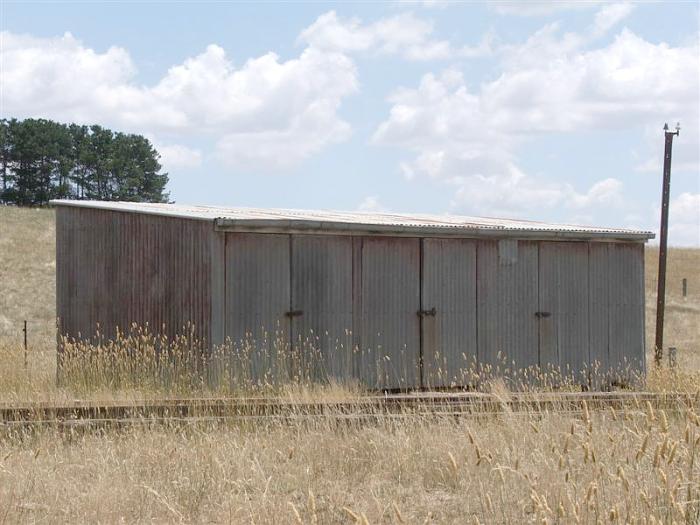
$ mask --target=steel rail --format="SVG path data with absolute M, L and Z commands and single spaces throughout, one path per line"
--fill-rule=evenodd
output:
M 39 403 L 16 405 L 0 404 L 0 425 L 25 422 L 105 421 L 119 420 L 168 420 L 206 418 L 216 418 L 233 420 L 314 417 L 320 418 L 418 416 L 484 416 L 517 414 L 582 412 L 585 407 L 590 410 L 610 409 L 630 409 L 647 410 L 648 405 L 657 410 L 683 411 L 700 405 L 700 394 L 635 392 L 595 393 L 517 393 L 501 396 L 479 393 L 441 393 L 391 394 L 383 396 L 369 396 L 329 401 L 276 398 L 200 398 L 160 399 L 105 403 L 79 401 L 59 404 Z

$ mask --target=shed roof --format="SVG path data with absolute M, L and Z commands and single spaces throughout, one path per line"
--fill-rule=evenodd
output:
M 227 231 L 333 233 L 359 234 L 424 235 L 464 237 L 501 237 L 587 239 L 645 241 L 654 237 L 652 232 L 640 230 L 599 227 L 520 220 L 452 215 L 409 214 L 261 208 L 229 208 L 195 205 L 74 200 L 51 200 L 52 205 L 69 206 L 213 221 L 215 229 Z

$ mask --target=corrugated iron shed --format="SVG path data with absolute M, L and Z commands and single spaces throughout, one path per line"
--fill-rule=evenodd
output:
M 559 369 L 583 383 L 599 386 L 644 370 L 644 332 L 643 243 L 654 235 L 647 231 L 446 215 L 415 215 L 216 207 L 93 201 L 54 201 L 57 207 L 57 311 L 60 335 L 89 340 L 108 338 L 132 324 L 147 325 L 169 337 L 178 336 L 187 325 L 209 350 L 233 345 L 231 356 L 245 356 L 227 368 L 241 376 L 263 381 L 283 379 L 299 372 L 315 380 L 357 381 L 373 388 L 453 387 L 471 385 L 473 365 L 485 370 Z M 600 381 L 589 374 L 593 367 L 603 372 Z

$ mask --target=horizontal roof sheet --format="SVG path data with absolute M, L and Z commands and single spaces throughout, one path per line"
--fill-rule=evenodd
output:
M 229 208 L 195 205 L 73 200 L 53 200 L 52 205 L 73 206 L 214 221 L 220 229 L 255 230 L 294 230 L 361 231 L 386 232 L 467 236 L 474 235 L 509 235 L 527 234 L 544 237 L 591 238 L 614 238 L 630 240 L 644 240 L 653 238 L 654 234 L 648 231 L 563 224 L 521 220 L 450 215 L 380 213 L 372 212 L 350 212 L 319 210 L 270 209 L 266 208 Z

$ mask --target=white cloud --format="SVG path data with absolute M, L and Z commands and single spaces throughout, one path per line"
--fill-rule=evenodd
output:
M 579 10 L 591 8 L 602 2 L 602 0 L 591 0 L 587 1 L 577 0 L 547 0 L 537 1 L 493 0 L 488 5 L 498 13 L 504 15 L 529 16 L 545 16 L 553 14 L 557 12 L 568 10 Z
M 700 193 L 695 193 L 685 192 L 670 200 L 669 219 L 669 244 L 677 246 L 700 246 Z M 650 227 L 654 229 L 658 234 L 658 229 L 660 217 L 660 206 L 656 204 L 651 207 L 652 211 L 650 215 Z M 659 235 L 656 236 L 655 243 L 659 243 Z
M 594 20 L 593 33 L 596 37 L 606 33 L 615 26 L 632 12 L 635 7 L 630 3 L 619 3 L 617 4 L 611 4 L 603 6 L 596 14 Z
M 202 162 L 202 155 L 200 150 L 191 148 L 178 144 L 161 144 L 154 141 L 154 146 L 161 156 L 160 162 L 166 171 L 171 172 L 182 169 L 194 168 L 200 166 Z
M 377 195 L 372 195 L 365 197 L 358 207 L 358 211 L 367 212 L 383 212 L 388 211 L 381 203 Z
M 515 214 L 528 217 L 534 213 L 540 215 L 546 211 L 565 206 L 569 211 L 599 209 L 605 206 L 622 204 L 622 182 L 617 179 L 611 178 L 596 182 L 585 193 L 580 193 L 568 183 L 548 180 L 527 175 L 513 163 L 506 163 L 503 170 L 486 174 L 480 173 L 453 177 L 446 182 L 456 188 L 455 195 L 451 203 L 452 210 L 488 215 L 511 216 Z
M 461 57 L 468 58 L 489 55 L 492 51 L 493 36 L 487 33 L 477 46 L 453 47 L 448 41 L 433 39 L 433 23 L 415 16 L 411 13 L 404 13 L 391 17 L 383 18 L 371 24 L 363 24 L 359 18 L 340 19 L 334 10 L 318 17 L 312 25 L 302 31 L 298 39 L 316 49 L 343 53 L 358 52 L 374 52 L 382 54 L 398 54 L 410 60 L 438 60 Z
M 417 87 L 397 89 L 388 99 L 392 106 L 389 115 L 376 129 L 373 138 L 375 144 L 395 146 L 413 152 L 414 156 L 401 162 L 400 169 L 406 177 L 428 176 L 456 187 L 453 207 L 464 211 L 484 213 L 528 213 L 555 207 L 578 210 L 580 216 L 585 208 L 621 205 L 622 181 L 612 178 L 601 180 L 581 192 L 564 183 L 526 174 L 517 167 L 517 149 L 537 135 L 568 133 L 588 130 L 639 128 L 654 122 L 661 122 L 670 115 L 687 115 L 686 126 L 697 130 L 699 79 L 698 45 L 672 47 L 664 43 L 652 44 L 624 28 L 607 46 L 587 49 L 594 35 L 607 30 L 629 13 L 630 7 L 602 7 L 593 25 L 581 34 L 561 34 L 556 24 L 547 25 L 520 46 L 503 47 L 500 53 L 502 70 L 500 76 L 471 90 L 458 71 L 449 70 L 440 75 L 426 74 Z
M 204 52 L 169 69 L 162 79 L 152 86 L 141 86 L 134 81 L 136 69 L 125 49 L 113 47 L 103 53 L 90 49 L 68 33 L 59 38 L 38 38 L 2 32 L 0 89 L 3 93 L 1 115 L 20 117 L 38 116 L 66 121 L 95 122 L 154 135 L 166 131 L 170 134 L 210 134 L 220 139 L 220 151 L 232 164 L 241 159 L 247 163 L 290 156 L 291 161 L 300 161 L 327 145 L 349 136 L 349 126 L 337 114 L 342 100 L 357 89 L 357 72 L 354 63 L 346 55 L 328 50 L 305 48 L 298 57 L 283 62 L 273 53 L 250 59 L 238 68 L 234 67 L 221 47 L 211 44 Z M 196 162 L 196 154 L 179 149 L 168 152 L 174 161 Z
M 698 121 L 691 118 L 689 127 L 682 121 L 680 134 L 673 139 L 672 160 L 672 176 L 678 173 L 687 172 L 697 175 L 700 171 L 700 127 L 692 124 Z M 664 139 L 664 133 L 661 126 L 661 120 L 652 125 L 646 125 L 644 131 L 644 151 L 652 154 L 637 165 L 636 170 L 642 172 L 661 174 L 663 169 Z M 677 119 L 670 118 L 668 123 L 673 130 L 680 115 L 676 115 Z
M 276 129 L 247 132 L 227 133 L 217 143 L 217 152 L 223 163 L 235 166 L 253 167 L 260 166 L 282 168 L 293 165 L 318 152 L 328 144 L 340 142 L 348 138 L 351 132 L 350 125 L 336 117 L 337 104 L 330 101 L 322 101 L 310 105 L 294 116 L 284 129 Z
M 486 174 L 482 173 L 454 177 L 449 180 L 449 184 L 456 186 L 455 196 L 451 204 L 453 211 L 476 213 L 483 215 L 511 216 L 514 212 L 519 215 L 525 215 L 533 209 L 533 203 L 537 203 L 539 210 L 550 209 L 560 204 L 564 197 L 565 189 L 559 184 L 542 182 L 534 179 L 523 172 L 511 163 L 506 163 L 502 170 Z
M 614 178 L 608 178 L 597 182 L 584 194 L 580 194 L 570 189 L 567 204 L 575 208 L 587 208 L 598 205 L 613 205 L 620 204 L 622 200 L 622 190 L 623 186 L 622 182 Z
M 700 246 L 700 193 L 694 194 L 686 192 L 671 201 L 669 212 L 669 237 L 675 245 L 689 245 Z

